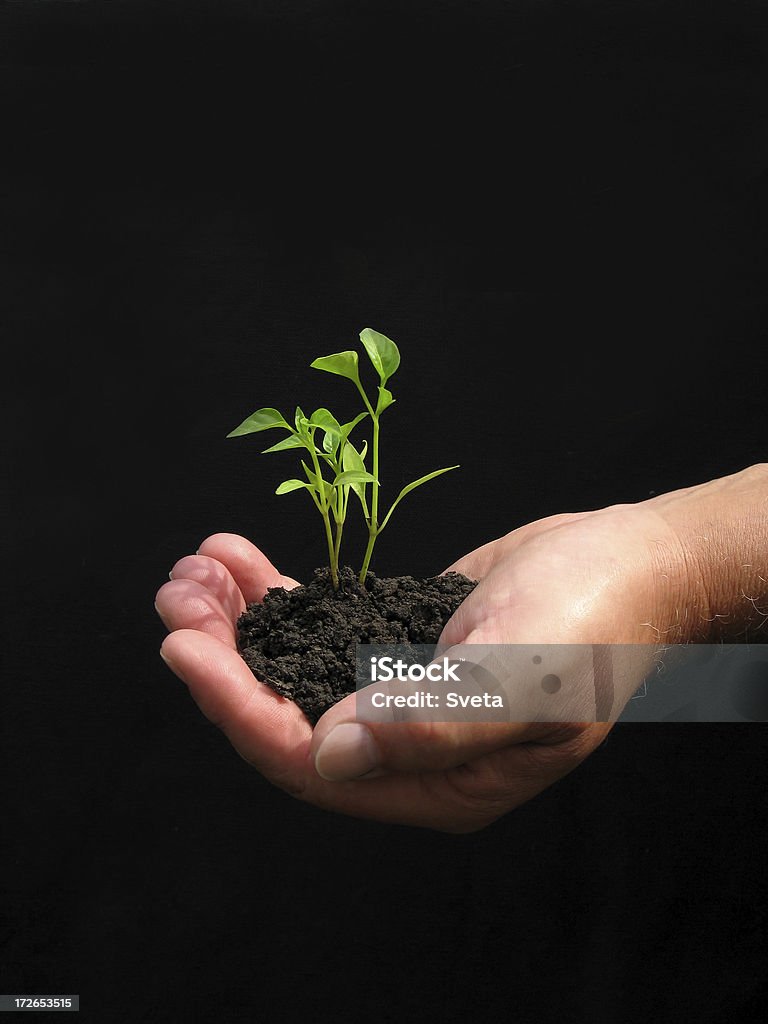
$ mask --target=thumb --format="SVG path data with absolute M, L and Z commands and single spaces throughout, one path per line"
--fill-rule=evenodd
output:
M 627 697 L 638 684 L 638 652 L 592 644 L 465 644 L 449 648 L 444 660 L 458 673 L 442 677 L 452 682 L 409 681 L 374 682 L 339 702 L 320 719 L 311 738 L 310 756 L 320 777 L 336 781 L 393 773 L 422 773 L 451 769 L 475 759 L 521 743 L 553 744 L 589 723 L 615 721 Z
M 319 775 L 328 781 L 342 781 L 394 773 L 417 773 L 438 771 L 455 767 L 481 755 L 532 738 L 531 728 L 545 730 L 527 723 L 464 723 L 415 720 L 372 722 L 359 719 L 356 711 L 358 694 L 351 694 L 328 711 L 316 725 L 312 738 L 310 756 Z
M 434 660 L 435 679 L 422 669 L 421 681 L 396 676 L 385 682 L 374 682 L 351 694 L 327 711 L 316 725 L 309 753 L 320 776 L 331 781 L 347 780 L 373 774 L 434 772 L 449 769 L 515 744 L 539 740 L 552 731 L 551 720 L 541 706 L 541 689 L 533 686 L 531 675 L 540 676 L 537 665 L 526 666 L 523 648 L 503 647 L 504 657 L 500 660 L 496 646 L 464 644 L 440 650 L 440 658 Z

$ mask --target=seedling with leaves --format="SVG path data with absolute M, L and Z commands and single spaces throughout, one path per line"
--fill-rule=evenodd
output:
M 350 491 L 354 492 L 360 503 L 368 531 L 368 540 L 359 577 L 361 584 L 365 581 L 376 540 L 387 525 L 398 503 L 416 487 L 458 466 L 447 467 L 430 473 L 406 485 L 400 492 L 383 517 L 379 516 L 380 483 L 379 478 L 380 417 L 396 401 L 386 385 L 400 365 L 400 354 L 395 342 L 367 327 L 359 334 L 362 344 L 379 378 L 375 403 L 370 399 L 360 380 L 358 352 L 349 350 L 318 358 L 311 363 L 311 367 L 352 380 L 362 398 L 365 409 L 349 422 L 341 424 L 327 408 L 318 408 L 309 418 L 297 406 L 293 426 L 274 408 L 261 408 L 226 436 L 233 437 L 278 428 L 288 430 L 288 436 L 262 453 L 268 453 L 301 448 L 308 453 L 311 465 L 301 458 L 306 480 L 292 478 L 278 485 L 276 493 L 283 494 L 300 489 L 307 489 L 323 519 L 333 586 L 338 589 L 339 556 Z M 358 450 L 349 439 L 354 428 L 367 417 L 372 423 L 370 472 L 366 467 L 367 441 Z M 333 479 L 327 479 L 323 471 L 326 466 Z M 322 436 L 321 444 L 317 442 L 318 430 Z
M 292 449 L 300 449 L 308 453 L 312 467 L 302 457 L 301 464 L 307 480 L 292 478 L 281 483 L 275 492 L 280 495 L 299 489 L 307 489 L 323 520 L 329 555 L 329 565 L 334 588 L 338 588 L 339 553 L 347 510 L 350 486 L 372 481 L 374 477 L 364 469 L 365 444 L 360 455 L 349 442 L 349 435 L 354 428 L 368 413 L 363 413 L 342 426 L 327 408 L 319 408 L 309 417 L 297 406 L 292 427 L 276 408 L 261 408 L 226 436 L 233 437 L 275 428 L 282 428 L 288 431 L 288 436 L 262 453 L 270 453 Z M 323 464 L 330 466 L 332 479 L 328 480 L 323 472 Z M 315 436 L 319 430 L 323 434 L 322 444 L 318 446 Z

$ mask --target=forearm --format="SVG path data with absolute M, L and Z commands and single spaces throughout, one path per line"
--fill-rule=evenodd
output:
M 669 583 L 669 632 L 676 634 L 667 639 L 677 642 L 739 641 L 764 639 L 768 633 L 768 464 L 758 464 L 733 475 L 694 487 L 659 496 L 648 502 L 671 528 L 678 542 L 677 562 L 678 580 Z

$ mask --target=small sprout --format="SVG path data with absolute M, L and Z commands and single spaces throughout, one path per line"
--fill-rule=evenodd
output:
M 396 401 L 386 385 L 401 363 L 397 344 L 378 332 L 366 327 L 360 334 L 360 340 L 380 381 L 374 406 L 360 380 L 358 353 L 352 349 L 315 359 L 310 366 L 349 379 L 354 383 L 366 408 L 347 423 L 341 424 L 327 408 L 318 408 L 308 418 L 300 407 L 296 407 L 293 427 L 277 409 L 262 407 L 226 436 L 234 437 L 276 428 L 289 431 L 284 439 L 263 450 L 263 454 L 300 448 L 308 453 L 311 464 L 300 460 L 307 480 L 293 478 L 282 482 L 275 491 L 279 495 L 302 489 L 307 489 L 323 519 L 333 586 L 338 589 L 339 554 L 351 490 L 359 500 L 368 531 L 368 540 L 359 576 L 361 584 L 365 581 L 376 540 L 388 523 L 396 506 L 409 492 L 430 480 L 459 466 L 452 466 L 434 471 L 406 485 L 400 492 L 383 517 L 379 517 L 379 460 L 380 416 Z M 371 470 L 367 469 L 365 462 L 369 448 L 367 440 L 357 449 L 349 439 L 354 429 L 368 417 L 371 421 Z

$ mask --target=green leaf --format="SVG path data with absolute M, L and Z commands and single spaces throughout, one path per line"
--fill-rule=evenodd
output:
M 301 460 L 302 467 L 303 467 L 306 475 L 312 486 L 317 487 L 317 474 L 312 470 L 308 466 L 304 460 Z
M 312 447 L 312 442 L 309 427 L 309 421 L 301 408 L 297 405 L 294 419 L 297 433 L 304 442 L 307 447 Z
M 325 432 L 323 438 L 323 450 L 326 455 L 331 456 L 335 454 L 340 442 L 340 438 L 331 432 Z
M 308 466 L 304 460 L 300 460 L 310 484 L 308 485 L 315 494 L 320 494 L 321 489 L 327 504 L 331 501 L 334 492 L 333 487 L 321 474 L 316 473 Z
M 447 467 L 430 473 L 410 483 L 403 488 L 393 503 L 384 519 L 379 526 L 379 533 L 385 527 L 394 510 L 397 505 L 407 494 L 428 481 L 436 477 L 459 467 L 459 465 Z
M 311 489 L 313 485 L 297 479 L 290 479 L 281 483 L 274 492 L 279 495 L 291 492 L 301 488 Z
M 336 418 L 325 408 L 318 408 L 312 415 L 309 420 L 309 426 L 321 429 L 324 433 L 322 445 L 323 452 L 331 455 L 335 454 L 340 442 L 342 429 Z
M 277 428 L 291 429 L 289 425 L 278 410 L 273 408 L 261 408 L 246 419 L 239 426 L 229 433 L 227 437 L 241 436 L 268 429 Z
M 337 475 L 333 482 L 333 487 L 372 482 L 376 482 L 376 478 L 370 473 L 364 470 L 348 470 Z
M 315 359 L 310 365 L 311 367 L 342 376 L 359 384 L 358 355 L 356 351 L 348 350 Z
M 391 392 L 383 386 L 378 386 L 379 397 L 376 410 L 377 417 L 386 409 L 395 402 L 395 400 Z
M 342 460 L 344 472 L 366 473 L 364 461 L 368 442 L 364 442 L 362 449 L 359 453 L 351 443 L 347 443 L 343 449 Z M 369 516 L 366 496 L 367 481 L 361 482 L 350 482 L 350 486 L 360 501 L 366 520 Z
M 374 367 L 379 375 L 382 385 L 396 372 L 400 363 L 400 355 L 397 345 L 384 335 L 370 328 L 365 328 L 360 334 L 360 338 Z
M 357 424 L 369 415 L 368 411 L 364 411 L 356 416 L 353 420 L 341 425 L 341 433 L 343 438 L 346 439 Z
M 366 411 L 361 413 L 352 420 L 340 426 L 341 436 L 340 442 L 342 446 L 342 462 L 346 451 L 351 448 L 354 453 L 355 451 L 354 447 L 349 444 L 348 439 L 349 435 L 356 425 L 370 414 Z M 363 458 L 366 447 L 368 442 L 363 442 Z M 344 463 L 344 468 L 352 468 Z
M 309 424 L 319 428 L 327 433 L 330 432 L 341 436 L 342 429 L 339 423 L 327 408 L 318 408 L 312 415 L 309 420 Z
M 346 471 L 351 471 L 366 472 L 364 461 L 364 454 L 358 452 L 351 443 L 347 443 L 344 448 L 342 457 L 343 469 Z
M 305 447 L 304 441 L 294 433 L 274 445 L 262 451 L 262 454 L 271 453 L 286 450 Z

